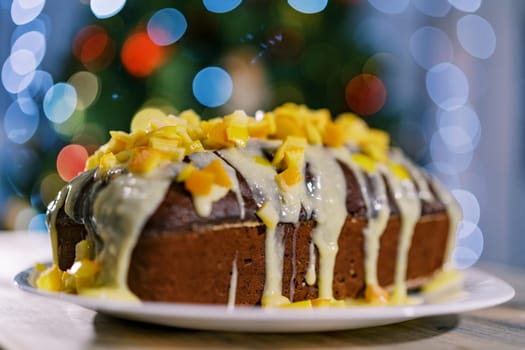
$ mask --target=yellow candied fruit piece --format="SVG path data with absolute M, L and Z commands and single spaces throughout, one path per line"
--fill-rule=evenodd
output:
M 251 118 L 247 126 L 247 130 L 249 137 L 264 139 L 268 137 L 271 133 L 272 129 L 269 121 L 265 119 L 261 120 L 262 121 L 257 121 Z
M 386 151 L 388 148 L 390 141 L 390 139 L 389 134 L 381 130 L 375 129 L 369 129 L 365 136 L 363 137 L 362 142 L 364 142 L 374 144 L 380 148 Z
M 282 167 L 281 162 L 284 160 L 285 152 L 291 149 L 301 148 L 303 149 L 306 147 L 307 141 L 304 137 L 291 136 L 287 136 L 282 144 L 277 150 L 272 161 L 272 164 L 277 167 Z
M 263 121 L 266 122 L 267 122 L 268 125 L 269 135 L 273 135 L 276 133 L 277 127 L 275 119 L 275 114 L 271 112 L 269 113 L 265 113 L 263 117 Z
M 304 133 L 298 120 L 292 118 L 276 116 L 275 120 L 276 126 L 276 130 L 275 134 L 278 139 L 284 139 L 291 136 L 300 137 L 305 137 L 305 133 Z
M 202 143 L 198 140 L 197 140 L 186 144 L 185 146 L 186 154 L 190 154 L 204 151 L 204 147 Z
M 358 153 L 352 155 L 352 160 L 365 170 L 370 173 L 374 172 L 376 169 L 376 165 L 373 159 L 364 154 Z
M 66 271 L 62 273 L 61 286 L 61 290 L 68 293 L 74 293 L 77 289 L 75 276 Z
M 117 158 L 116 157 L 113 153 L 105 153 L 100 159 L 100 168 L 105 170 L 110 169 L 116 166 L 118 162 Z
M 182 112 L 179 114 L 179 118 L 180 118 L 187 121 L 189 125 L 194 126 L 200 126 L 201 119 L 200 118 L 198 114 L 193 111 L 195 110 L 189 109 L 191 110 L 186 110 Z
M 36 272 L 39 272 L 40 273 L 45 271 L 48 267 L 44 264 L 40 263 L 36 263 L 34 268 Z
M 241 126 L 231 125 L 233 126 L 228 126 L 226 129 L 226 136 L 228 141 L 232 142 L 236 145 L 238 146 L 245 147 L 247 143 L 249 135 L 248 132 L 247 128 L 245 126 Z
M 180 138 L 174 139 L 169 139 L 162 137 L 161 137 L 154 136 L 149 138 L 149 146 L 154 149 L 156 149 L 162 151 L 169 151 L 172 149 L 180 147 L 181 143 L 181 142 Z
M 201 169 L 214 175 L 214 183 L 220 186 L 227 188 L 231 188 L 232 184 L 231 180 L 228 174 L 224 168 L 222 161 L 218 159 L 211 161 L 205 168 Z
M 269 229 L 275 228 L 277 224 L 279 221 L 279 215 L 276 210 L 271 204 L 270 202 L 265 202 L 262 206 L 256 213 L 256 214 Z
M 281 190 L 285 191 L 290 187 L 295 185 L 300 182 L 302 178 L 302 174 L 300 170 L 300 169 L 295 166 L 290 166 L 285 170 L 277 175 L 277 183 Z
M 186 181 L 186 180 L 193 171 L 197 170 L 197 168 L 192 164 L 194 163 L 188 163 L 182 170 L 178 175 L 176 179 L 177 182 L 182 182 Z
M 308 300 L 304 300 L 290 303 L 286 303 L 279 305 L 280 307 L 285 308 L 297 308 L 308 309 L 312 308 L 313 304 L 311 300 L 307 299 Z
M 91 287 L 95 282 L 97 275 L 101 268 L 101 265 L 94 261 L 87 259 L 82 259 L 75 262 L 67 272 L 75 277 L 75 281 L 77 292 L 84 288 Z
M 371 143 L 360 143 L 360 145 L 361 151 L 376 161 L 383 163 L 385 163 L 388 159 L 387 152 L 388 151 L 383 149 L 379 146 L 375 144 Z
M 117 153 L 121 151 L 126 149 L 128 146 L 128 144 L 126 142 L 113 138 L 109 140 L 109 141 L 106 145 L 106 151 L 108 152 L 112 152 Z
M 100 159 L 103 154 L 104 153 L 98 150 L 96 152 L 89 157 L 86 163 L 86 170 L 90 170 L 96 168 L 100 163 Z
M 61 289 L 62 274 L 63 272 L 59 269 L 57 265 L 53 265 L 40 274 L 36 282 L 37 288 L 48 291 L 60 291 Z
M 117 162 L 122 164 L 128 162 L 132 155 L 132 151 L 130 150 L 125 150 L 115 154 L 115 155 Z
M 167 160 L 165 155 L 161 152 L 156 150 L 141 147 L 136 149 L 135 150 L 133 155 L 128 166 L 129 171 L 136 173 L 145 173 L 149 172 L 153 170 L 163 161 Z
M 409 173 L 406 168 L 399 164 L 394 162 L 390 162 L 389 164 L 389 168 L 392 173 L 400 180 L 408 180 L 411 178 Z
M 85 259 L 90 259 L 92 255 L 92 243 L 88 240 L 84 239 L 79 242 L 75 245 L 75 261 Z
M 221 122 L 217 123 L 212 124 L 209 128 L 208 135 L 208 140 L 212 142 L 214 144 L 218 145 L 219 147 L 228 145 L 227 134 L 226 135 L 227 126 L 225 123 Z
M 244 111 L 238 110 L 236 111 L 235 111 L 231 114 L 224 116 L 223 121 L 228 125 L 233 125 L 237 126 L 244 127 L 246 126 L 249 120 L 249 118 Z
M 352 113 L 343 113 L 338 116 L 335 121 L 335 124 L 339 126 L 344 132 L 344 137 L 346 142 L 352 141 L 355 143 L 359 142 L 368 132 L 368 127 L 365 121 L 360 118 L 356 115 Z
M 365 297 L 366 301 L 370 303 L 383 305 L 387 305 L 389 301 L 389 295 L 387 291 L 381 287 L 377 285 L 367 285 L 366 289 L 365 290 Z
M 321 298 L 311 299 L 311 303 L 313 307 L 330 307 L 332 303 L 332 301 L 331 299 Z
M 324 127 L 323 140 L 324 144 L 330 147 L 340 147 L 344 145 L 346 140 L 345 139 L 344 129 L 340 125 L 330 122 Z
M 305 125 L 306 136 L 310 144 L 321 144 L 323 140 L 321 132 L 319 127 L 316 127 L 313 123 L 308 121 Z
M 202 196 L 210 194 L 214 183 L 215 177 L 212 173 L 198 169 L 191 172 L 185 181 L 185 188 L 193 195 L 202 195 Z
M 302 168 L 304 161 L 304 148 L 294 147 L 292 147 L 284 152 L 284 162 L 287 168 L 288 167 L 294 166 L 298 168 Z

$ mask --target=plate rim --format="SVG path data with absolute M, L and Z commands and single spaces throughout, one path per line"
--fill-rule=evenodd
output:
M 172 326 L 181 326 L 186 328 L 216 330 L 254 331 L 261 332 L 270 331 L 291 332 L 319 330 L 339 330 L 363 327 L 312 327 L 317 323 L 325 321 L 349 323 L 358 321 L 375 325 L 383 325 L 423 317 L 462 313 L 499 305 L 512 299 L 516 293 L 513 287 L 503 280 L 478 268 L 471 268 L 461 271 L 464 275 L 464 289 L 475 297 L 444 303 L 426 303 L 418 305 L 331 308 L 297 309 L 265 308 L 249 306 L 237 306 L 231 309 L 224 305 L 154 302 L 146 302 L 132 303 L 124 301 L 106 300 L 81 296 L 59 292 L 51 292 L 39 290 L 30 284 L 29 279 L 34 266 L 21 271 L 14 277 L 13 282 L 18 289 L 31 294 L 67 302 L 105 314 L 127 319 Z M 488 296 L 479 292 L 485 287 L 492 288 L 497 287 L 497 294 Z M 198 321 L 214 321 L 219 323 L 214 327 L 207 324 L 193 324 Z M 246 322 L 238 328 L 233 327 L 226 322 Z M 300 323 L 285 327 L 290 320 Z M 261 329 L 261 324 L 268 325 L 269 329 Z

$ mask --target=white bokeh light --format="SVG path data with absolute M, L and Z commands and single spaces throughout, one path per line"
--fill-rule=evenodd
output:
M 30 22 L 36 18 L 42 11 L 45 5 L 45 0 L 13 0 L 11 7 L 11 17 L 14 23 L 18 25 L 22 25 Z
M 482 0 L 448 0 L 450 4 L 456 8 L 457 9 L 464 12 L 474 12 L 478 10 L 481 5 Z
M 96 17 L 102 19 L 111 17 L 117 14 L 126 4 L 126 0 L 91 0 L 90 5 L 91 10 Z
M 462 47 L 471 55 L 477 58 L 486 59 L 492 56 L 496 48 L 496 35 L 493 28 L 489 22 L 480 16 L 474 15 L 466 15 L 459 20 L 457 24 L 457 33 L 458 39 Z
M 479 221 L 480 215 L 480 206 L 476 196 L 470 192 L 462 189 L 454 189 L 452 193 L 461 206 L 463 214 L 463 220 L 470 222 L 476 225 Z
M 453 57 L 453 46 L 451 40 L 445 32 L 435 27 L 426 26 L 418 29 L 410 36 L 409 45 L 410 51 L 417 64 L 426 69 L 429 69 L 441 63 L 450 61 Z
M 451 63 L 441 63 L 428 70 L 426 77 L 426 87 L 429 95 L 436 105 L 445 110 L 453 110 L 462 106 L 466 103 L 469 95 L 469 83 L 463 71 L 458 67 Z

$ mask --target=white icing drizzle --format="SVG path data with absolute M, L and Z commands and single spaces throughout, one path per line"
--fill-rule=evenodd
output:
M 233 168 L 227 163 L 214 153 L 209 151 L 204 151 L 202 152 L 194 153 L 189 156 L 190 159 L 197 167 L 202 168 L 208 165 L 212 161 L 216 159 L 220 160 L 230 180 L 232 185 L 231 190 L 235 193 L 237 201 L 239 206 L 240 212 L 240 218 L 242 221 L 245 217 L 245 207 L 244 202 L 237 177 L 235 169 Z M 206 210 L 207 215 L 201 215 L 199 212 L 199 215 L 204 216 L 208 216 L 211 212 L 211 204 L 223 196 L 216 198 L 211 202 L 209 211 Z M 200 202 L 204 202 L 201 198 Z M 227 191 L 226 193 L 222 196 L 226 195 Z
M 224 197 L 228 193 L 229 189 L 221 186 L 216 185 L 212 185 L 212 188 L 210 193 L 206 195 L 193 195 L 193 201 L 194 207 L 198 215 L 202 217 L 206 217 L 210 215 L 213 207 L 213 203 Z
M 103 287 L 83 290 L 80 294 L 105 298 L 133 300 L 139 300 L 127 287 L 127 274 L 130 260 L 133 249 L 145 223 L 157 208 L 164 197 L 171 183 L 173 176 L 172 171 L 163 168 L 144 176 L 138 176 L 131 174 L 123 174 L 114 178 L 98 193 L 93 206 L 93 214 L 97 227 L 97 231 L 104 244 L 97 257 L 97 261 L 103 266 L 98 280 Z
M 338 250 L 338 239 L 345 221 L 347 215 L 346 206 L 346 183 L 342 170 L 337 162 L 323 146 L 307 146 L 305 152 L 305 160 L 309 165 L 309 169 L 312 176 L 314 185 L 308 193 L 316 224 L 311 236 L 319 252 L 319 265 L 318 292 L 319 298 L 328 299 L 333 299 L 333 283 L 335 260 Z
M 428 202 L 433 202 L 435 199 L 433 192 L 429 188 L 428 182 L 423 172 L 419 168 L 415 166 L 413 162 L 404 155 L 400 149 L 394 148 L 391 151 L 391 158 L 398 162 L 406 168 L 410 174 L 418 189 L 419 198 Z
M 380 246 L 380 239 L 386 228 L 390 214 L 390 210 L 386 188 L 383 178 L 380 172 L 376 170 L 372 173 L 368 173 L 373 185 L 369 192 L 363 172 L 357 164 L 352 159 L 350 151 L 345 148 L 332 149 L 332 153 L 337 157 L 336 158 L 348 166 L 353 173 L 360 187 L 363 198 L 364 198 L 367 210 L 367 225 L 364 230 L 365 268 L 365 281 L 367 286 L 378 286 L 377 268 Z
M 408 262 L 408 256 L 416 223 L 419 219 L 421 215 L 421 202 L 416 191 L 414 184 L 410 179 L 400 180 L 394 175 L 390 171 L 386 166 L 380 166 L 380 170 L 384 174 L 393 193 L 394 199 L 399 209 L 401 223 L 398 241 L 397 257 L 396 261 L 394 281 L 394 289 L 392 295 L 392 303 L 399 304 L 406 302 L 407 296 L 406 277 Z
M 290 280 L 289 289 L 290 295 L 289 297 L 290 301 L 294 301 L 295 287 L 295 281 L 297 273 L 297 265 L 296 267 L 297 261 L 296 255 L 297 243 L 297 238 L 299 226 L 299 223 L 295 223 L 293 232 L 292 241 L 292 270 Z
M 284 252 L 284 230 L 283 226 L 278 226 L 276 222 L 274 227 L 266 225 L 265 250 L 265 277 L 266 277 L 262 299 L 262 304 L 266 306 L 273 306 L 285 303 L 289 303 L 289 299 L 282 295 L 282 276 Z
M 314 240 L 311 240 L 309 246 L 309 261 L 306 274 L 305 276 L 305 280 L 308 285 L 313 286 L 316 282 L 317 277 L 316 274 L 316 262 L 315 245 L 313 241 Z
M 236 251 L 235 256 L 232 263 L 232 270 L 231 274 L 229 291 L 227 307 L 228 310 L 233 310 L 235 306 L 236 298 L 238 275 L 237 263 L 238 251 Z
M 443 268 L 445 271 L 454 269 L 454 267 L 452 258 L 456 239 L 456 234 L 459 224 L 462 219 L 462 211 L 460 205 L 453 196 L 439 181 L 432 179 L 433 188 L 441 202 L 445 205 L 449 222 L 449 228 Z

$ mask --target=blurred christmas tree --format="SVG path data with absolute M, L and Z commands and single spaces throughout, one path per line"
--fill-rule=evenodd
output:
M 83 10 L 94 15 L 91 22 L 74 34 L 70 63 L 56 80 L 61 81 L 29 96 L 38 107 L 41 122 L 35 134 L 26 142 L 4 148 L 2 159 L 4 164 L 0 189 L 6 195 L 0 197 L 5 213 L 0 222 L 0 227 L 23 229 L 31 221 L 31 228 L 40 228 L 43 216 L 34 216 L 43 211 L 58 189 L 80 171 L 88 154 L 108 139 L 108 130 L 128 130 L 131 119 L 138 113 L 155 113 L 168 114 L 191 108 L 205 118 L 218 116 L 241 108 L 252 114 L 259 109 L 270 109 L 284 102 L 304 103 L 313 108 L 329 108 L 334 114 L 350 110 L 362 115 L 375 115 L 385 104 L 386 90 L 381 77 L 381 63 L 369 65 L 365 75 L 362 69 L 370 54 L 354 43 L 354 23 L 362 2 L 358 0 L 329 1 L 325 0 L 294 1 L 230 0 L 177 1 L 169 0 L 137 1 L 92 1 Z M 21 218 L 20 214 L 30 206 L 19 200 L 13 202 L 12 198 L 26 199 L 33 208 Z M 43 158 L 41 162 L 34 162 L 34 157 Z M 23 171 L 25 167 L 34 168 L 31 172 Z

